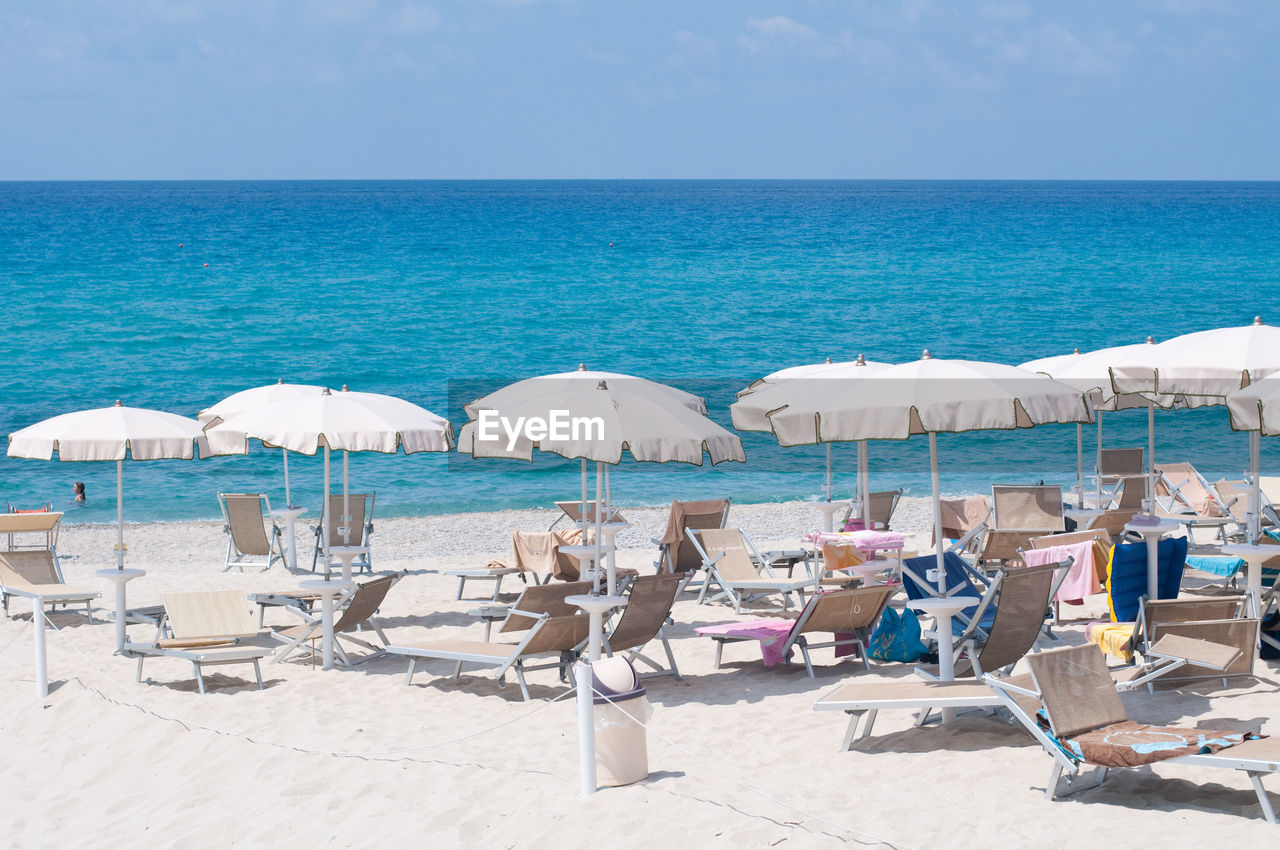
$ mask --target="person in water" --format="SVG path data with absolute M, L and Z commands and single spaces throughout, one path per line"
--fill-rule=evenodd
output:
M 73 484 L 74 501 L 79 502 L 86 502 L 85 483 L 78 481 Z

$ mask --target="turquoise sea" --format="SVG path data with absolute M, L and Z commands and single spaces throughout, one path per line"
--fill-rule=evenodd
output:
M 1250 321 L 1255 314 L 1280 322 L 1280 183 L 958 182 L 495 182 L 210 182 L 0 183 L 0 431 L 9 432 L 56 413 L 123 401 L 190 415 L 239 389 L 283 379 L 397 394 L 462 423 L 461 405 L 486 390 L 531 375 L 588 366 L 656 378 L 707 396 L 715 418 L 725 423 L 736 390 L 775 368 L 826 359 L 908 360 L 927 347 L 936 355 L 1012 362 Z M 544 457 L 533 463 L 435 456 L 370 456 L 352 457 L 353 488 L 377 490 L 379 515 L 434 513 L 542 505 L 577 492 L 577 465 Z M 749 462 L 702 468 L 624 464 L 613 477 L 615 499 L 626 504 L 726 494 L 741 502 L 815 498 L 821 487 L 821 448 L 779 449 L 767 435 L 743 435 Z M 264 489 L 283 503 L 279 453 L 256 449 L 247 458 L 126 463 L 127 519 L 168 520 L 216 517 L 216 491 Z M 986 491 L 992 481 L 1072 480 L 1076 433 L 1069 425 L 1011 434 L 958 435 L 940 439 L 944 491 Z M 77 522 L 114 518 L 114 465 L 0 458 L 0 499 L 26 506 L 51 501 Z M 1157 459 L 1194 461 L 1207 475 L 1239 477 L 1247 459 L 1246 438 L 1229 432 L 1222 409 L 1157 414 Z M 925 442 L 872 445 L 872 485 L 928 493 Z M 1137 410 L 1104 420 L 1109 445 L 1145 444 L 1145 414 Z M 295 502 L 319 503 L 321 460 L 294 456 Z M 853 480 L 853 448 L 835 447 L 837 494 L 848 496 Z M 69 501 L 72 481 L 86 481 L 90 501 L 77 507 Z M 1264 441 L 1264 465 L 1280 467 L 1280 440 Z

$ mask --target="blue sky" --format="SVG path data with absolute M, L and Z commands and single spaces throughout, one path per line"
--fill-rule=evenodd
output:
M 593 0 L 417 2 L 413 0 L 193 0 L 189 2 L 7 2 L 0 11 L 0 178 L 1067 178 L 1272 179 L 1280 177 L 1280 65 L 1276 55 L 1280 5 L 1272 0 L 1075 0 L 1071 2 L 896 0 L 686 2 Z

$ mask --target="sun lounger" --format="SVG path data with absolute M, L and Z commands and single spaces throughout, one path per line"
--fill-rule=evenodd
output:
M 552 531 L 566 518 L 575 526 L 581 527 L 584 515 L 588 525 L 594 524 L 595 518 L 596 504 L 595 500 L 586 500 L 585 505 L 585 514 L 583 509 L 584 503 L 578 500 L 554 502 L 556 506 L 561 512 L 551 524 L 547 531 Z M 621 515 L 616 506 L 608 505 L 603 508 L 602 522 L 626 522 L 625 518 Z
M 725 642 L 760 641 L 767 666 L 773 666 L 778 660 L 789 667 L 793 648 L 799 648 L 808 676 L 815 677 L 810 650 L 828 647 L 858 655 L 865 670 L 869 668 L 866 646 L 866 638 L 879 620 L 896 586 L 873 586 L 820 593 L 812 595 L 795 621 L 773 619 L 750 621 L 698 629 L 699 634 L 716 641 L 715 668 L 720 669 Z M 817 633 L 829 633 L 834 637 L 829 641 L 811 643 L 807 637 Z
M 409 663 L 404 684 L 410 685 L 418 663 L 421 659 L 432 659 L 475 664 L 492 669 L 500 684 L 505 684 L 506 673 L 514 669 L 524 700 L 530 699 L 525 673 L 533 670 L 554 667 L 560 668 L 562 678 L 570 672 L 573 661 L 588 635 L 588 617 L 581 614 L 554 617 L 550 615 L 512 609 L 507 616 L 528 618 L 533 621 L 519 642 L 510 643 L 454 639 L 438 640 L 414 644 L 395 644 L 387 647 L 387 653 L 406 657 Z M 526 661 L 549 655 L 558 656 L 554 663 L 526 667 Z M 461 674 L 455 670 L 454 679 Z
M 12 551 L 22 549 L 47 549 L 53 552 L 56 564 L 57 555 L 56 548 L 63 513 L 52 511 L 48 505 L 44 510 L 17 511 L 11 503 L 7 514 L 0 514 L 0 535 L 7 538 L 7 550 Z M 34 535 L 34 540 L 24 539 L 24 535 Z M 60 569 L 58 580 L 62 580 Z
M 1130 722 L 1098 647 L 1090 645 L 1052 650 L 1027 657 L 1034 686 L 1026 688 L 988 676 L 983 679 L 1002 696 L 1005 706 L 1052 758 L 1054 762 L 1045 797 L 1051 801 L 1064 793 L 1059 788 L 1065 774 L 1071 786 L 1085 763 L 1100 767 L 1095 782 L 1067 793 L 1095 787 L 1104 780 L 1110 767 L 1139 765 L 1184 749 L 1189 754 L 1161 759 L 1167 763 L 1243 770 L 1249 776 L 1266 821 L 1276 824 L 1276 817 L 1260 777 L 1280 770 L 1280 739 L 1250 739 L 1249 733 L 1217 732 L 1210 729 L 1182 730 L 1166 727 L 1144 727 Z M 1042 725 L 1038 714 L 1026 710 L 1026 698 L 1041 700 L 1048 728 Z M 1180 738 L 1188 741 L 1185 748 L 1171 746 Z M 1159 736 L 1160 746 L 1150 746 L 1151 737 Z M 1092 743 L 1105 735 L 1106 741 L 1101 747 Z M 1124 740 L 1136 741 L 1136 746 L 1122 747 Z
M 721 529 L 725 527 L 730 506 L 730 499 L 689 502 L 673 501 L 666 529 L 662 538 L 654 541 L 659 547 L 658 560 L 655 564 L 659 572 L 674 572 L 686 576 L 686 588 L 688 578 L 703 566 L 702 555 L 690 540 L 688 532 L 692 530 Z
M 203 667 L 233 664 L 252 664 L 259 689 L 263 688 L 259 660 L 273 652 L 269 647 L 245 643 L 260 636 L 252 609 L 244 593 L 231 590 L 161 594 L 166 613 L 154 640 L 148 643 L 135 643 L 126 639 L 123 655 L 138 658 L 137 679 L 141 683 L 144 660 L 149 657 L 166 657 L 182 659 L 192 663 L 199 691 L 206 694 Z
M 689 539 L 702 558 L 702 567 L 708 573 L 699 597 L 699 603 L 709 602 L 724 598 L 734 606 L 735 612 L 740 612 L 742 603 L 774 595 L 781 595 L 784 610 L 790 606 L 792 594 L 798 594 L 803 601 L 803 590 L 814 585 L 814 578 L 784 578 L 774 575 L 768 561 L 759 551 L 746 533 L 740 529 L 689 529 Z M 713 586 L 719 589 L 708 598 L 708 591 Z
M 259 567 L 263 571 L 267 570 L 278 560 L 283 562 L 282 531 L 270 517 L 271 510 L 268 497 L 261 493 L 218 493 L 218 499 L 224 521 L 224 531 L 228 536 L 224 572 L 236 566 L 242 573 L 245 566 Z
M 1107 501 L 1114 501 L 1116 494 L 1116 488 L 1131 479 L 1142 479 L 1145 474 L 1144 466 L 1145 450 L 1140 448 L 1104 448 L 1099 451 L 1099 464 L 1094 477 L 1097 481 L 1098 503 L 1100 507 Z M 1104 496 L 1103 490 L 1108 487 L 1113 488 L 1109 496 Z M 1145 483 L 1140 486 L 1145 494 Z
M 518 568 L 509 566 L 500 561 L 491 561 L 488 566 L 481 568 L 467 568 L 446 570 L 444 574 L 451 577 L 457 577 L 459 581 L 455 599 L 462 600 L 465 587 L 467 581 L 492 581 L 494 585 L 490 600 L 496 602 L 499 597 L 503 578 L 510 575 L 520 575 L 523 581 L 522 571 Z
M 948 549 L 959 554 L 971 554 L 976 552 L 980 545 L 982 536 L 987 530 L 991 514 L 991 507 L 985 496 L 976 495 L 956 500 L 941 500 L 942 524 L 942 539 L 953 541 Z M 937 532 L 935 528 L 933 542 L 937 541 Z
M 891 519 L 904 491 L 900 488 L 895 490 L 871 492 L 868 496 L 868 518 L 870 522 L 870 530 L 889 530 Z M 842 527 L 844 531 L 863 530 L 863 519 L 860 512 L 855 514 L 855 502 L 851 501 L 842 521 Z
M 657 672 L 644 674 L 642 678 L 669 674 L 679 682 L 681 678 L 670 645 L 664 630 L 683 578 L 673 574 L 660 574 L 655 576 L 638 577 L 631 583 L 627 604 L 609 635 L 605 639 L 605 649 L 610 654 L 626 651 L 631 659 L 643 661 Z M 639 651 L 653 639 L 659 640 L 665 652 L 669 666 L 665 668 Z
M 43 590 L 59 598 L 52 605 L 84 604 L 86 616 L 92 624 L 92 601 L 100 596 L 100 592 L 67 586 L 63 581 L 52 549 L 21 549 L 14 551 L 0 552 L 0 596 L 5 614 L 9 614 L 9 597 L 16 595 L 27 597 L 40 594 Z
M 973 633 L 982 637 L 993 621 L 994 613 L 990 608 L 998 590 L 997 578 L 1003 573 L 998 570 L 994 577 L 988 577 L 978 572 L 957 553 L 949 551 L 944 554 L 945 579 L 946 592 L 939 592 L 936 579 L 928 578 L 936 568 L 936 556 L 932 554 L 905 559 L 902 565 L 902 583 L 909 600 L 946 596 L 977 596 L 980 601 L 956 614 L 953 623 L 961 642 Z
M 370 580 L 358 585 L 340 604 L 343 606 L 333 626 L 335 654 L 342 665 L 351 667 L 386 654 L 387 638 L 375 615 L 391 587 L 405 575 L 401 573 Z M 317 654 L 316 642 L 323 636 L 321 618 L 307 614 L 296 608 L 288 608 L 297 613 L 305 621 L 298 625 L 274 630 L 273 637 L 286 645 L 276 652 L 271 664 L 278 663 L 299 650 L 310 651 L 313 656 Z M 371 628 L 383 645 L 378 647 L 350 633 L 363 626 Z M 359 646 L 370 651 L 355 660 L 347 653 L 344 642 Z
M 992 510 L 989 528 L 986 533 L 977 560 L 979 564 L 996 562 L 1005 563 L 1018 560 L 1020 550 L 1031 548 L 1031 538 L 1065 530 L 1061 487 L 1042 485 L 993 485 L 992 490 Z
M 372 546 L 374 508 L 376 493 L 350 493 L 346 498 L 341 494 L 329 494 L 328 509 L 332 511 L 334 520 L 329 540 L 329 547 L 350 546 Z M 323 551 L 324 529 L 329 525 L 323 509 L 320 521 L 313 529 L 316 547 L 311 570 L 315 573 L 318 560 Z M 372 571 L 370 551 L 353 558 L 352 567 L 364 572 Z M 349 499 L 351 513 L 349 517 L 344 516 L 344 503 Z M 335 560 L 330 563 L 329 568 L 340 566 L 340 562 Z M 345 536 L 342 528 L 350 529 Z

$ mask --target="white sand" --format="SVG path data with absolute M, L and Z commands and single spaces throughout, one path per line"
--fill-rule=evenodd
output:
M 854 752 L 837 753 L 845 718 L 810 710 L 814 699 L 841 681 L 909 676 L 909 667 L 883 663 L 867 674 L 820 651 L 818 676 L 763 667 L 754 646 L 730 647 L 722 671 L 712 670 L 713 644 L 692 634 L 694 625 L 738 619 L 727 606 L 676 605 L 673 647 L 685 680 L 648 680 L 653 706 L 649 781 L 579 799 L 574 703 L 551 670 L 531 673 L 532 703 L 482 672 L 449 681 L 450 663 L 426 663 L 412 687 L 403 687 L 403 661 L 384 657 L 350 671 L 323 672 L 300 660 L 265 666 L 267 690 L 257 692 L 247 666 L 211 670 L 209 696 L 195 694 L 189 664 L 164 658 L 146 662 L 153 685 L 134 684 L 134 661 L 112 655 L 112 626 L 58 613 L 49 641 L 49 667 L 55 688 L 43 706 L 34 699 L 32 629 L 25 601 L 0 624 L 0 679 L 3 694 L 5 844 L 16 848 L 82 844 L 198 847 L 235 845 L 508 847 L 823 846 L 860 842 L 929 847 L 1139 843 L 1164 847 L 1262 843 L 1280 834 L 1262 821 L 1248 779 L 1239 773 L 1171 766 L 1115 773 L 1102 788 L 1052 805 L 1042 797 L 1051 762 L 1028 737 L 998 718 L 966 713 L 950 728 L 911 729 L 911 713 L 882 713 L 873 741 Z M 438 571 L 506 556 L 509 528 L 545 529 L 553 513 L 525 511 L 378 521 L 374 538 L 376 568 L 409 571 L 381 611 L 393 641 L 481 634 L 466 612 L 480 603 L 454 600 L 455 582 Z M 224 539 L 218 522 L 129 526 L 129 564 L 148 571 L 130 586 L 130 604 L 154 603 L 169 589 L 235 588 L 250 591 L 292 588 L 301 579 L 278 567 L 265 574 L 221 573 Z M 1155 722 L 1257 724 L 1275 734 L 1276 683 L 1271 667 L 1259 662 L 1258 678 L 1225 690 L 1208 686 L 1124 697 L 1132 716 Z M 92 572 L 110 565 L 114 528 L 107 526 L 66 527 L 60 546 L 69 583 L 102 588 L 107 608 L 110 587 Z M 795 532 L 815 525 L 812 508 L 794 504 L 733 507 L 733 518 L 764 544 L 795 543 Z M 639 525 L 620 536 L 622 565 L 649 568 L 665 511 L 625 510 Z M 928 527 L 926 500 L 904 500 L 896 523 L 915 532 Z M 1082 640 L 1078 627 L 1060 630 L 1071 643 Z M 151 636 L 147 626 L 129 627 L 136 640 Z

